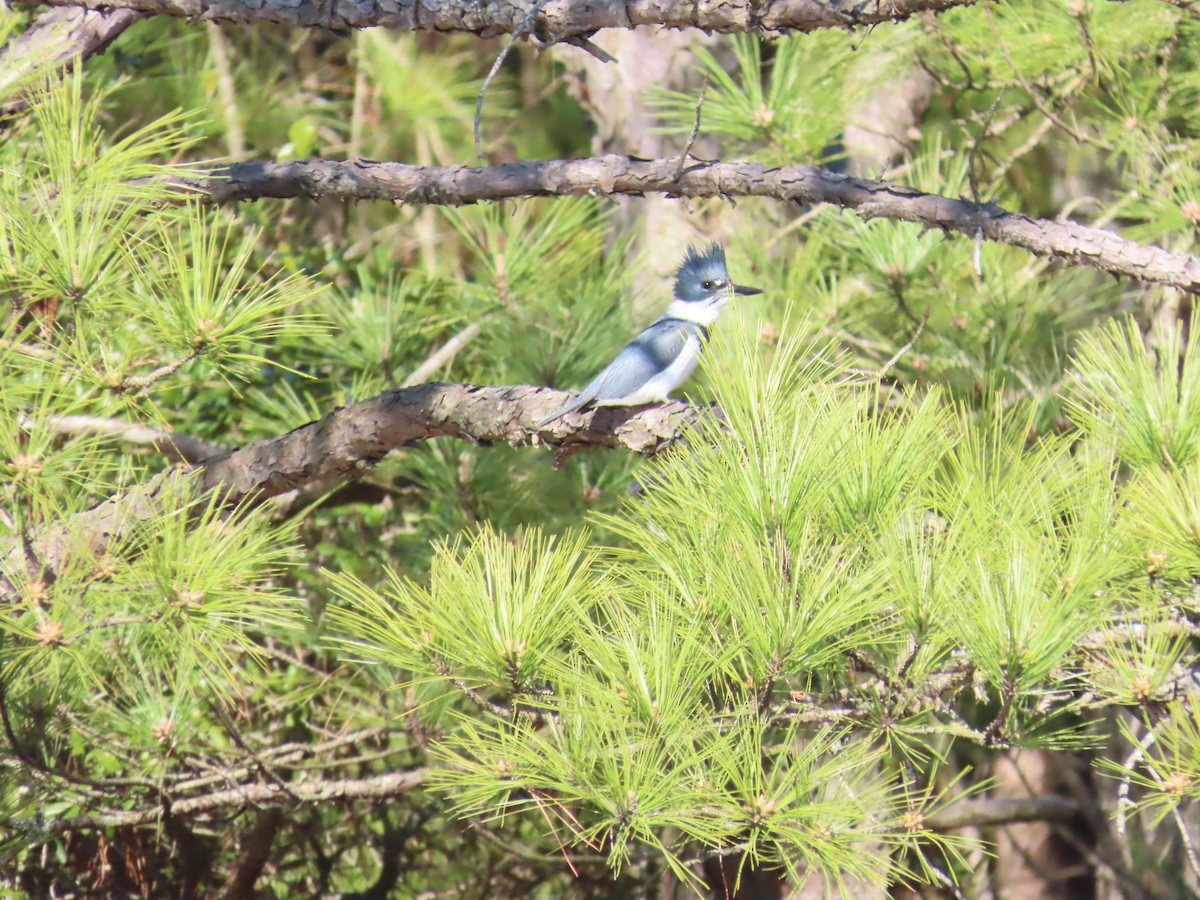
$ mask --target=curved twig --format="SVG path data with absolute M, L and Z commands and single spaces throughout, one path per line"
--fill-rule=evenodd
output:
M 501 51 L 494 61 L 480 88 L 477 98 L 473 126 L 474 148 L 476 156 L 480 161 L 484 159 L 481 146 L 481 121 L 485 96 L 492 82 L 508 56 L 515 42 L 528 33 L 535 19 L 545 8 L 550 0 L 538 0 L 512 32 Z

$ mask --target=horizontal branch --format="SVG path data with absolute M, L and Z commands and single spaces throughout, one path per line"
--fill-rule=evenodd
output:
M 424 768 L 359 779 L 351 779 L 289 782 L 284 785 L 273 783 L 255 783 L 180 800 L 151 808 L 114 811 L 48 821 L 38 830 L 44 835 L 88 829 L 139 826 L 158 823 L 168 814 L 173 817 L 195 816 L 232 808 L 279 806 L 297 802 L 331 802 L 362 799 L 385 799 L 402 795 L 423 785 L 426 774 Z
M 425 782 L 426 770 L 417 769 L 358 779 L 351 779 L 250 784 L 172 802 L 167 806 L 106 812 L 47 821 L 39 828 L 40 836 L 90 829 L 151 825 L 160 822 L 168 810 L 172 817 L 192 817 L 232 808 L 281 806 L 297 802 L 330 802 L 364 799 L 386 799 L 402 795 L 420 787 Z M 950 830 L 971 827 L 989 827 L 1029 821 L 1069 822 L 1079 814 L 1078 806 L 1071 799 L 1054 795 L 1014 798 L 991 798 L 963 800 L 926 818 L 923 826 L 935 830 Z
M 482 386 L 434 383 L 393 390 L 333 412 L 323 418 L 278 437 L 262 440 L 206 461 L 193 476 L 178 469 L 163 473 L 146 483 L 32 537 L 25 545 L 9 547 L 1 556 L 7 578 L 0 580 L 0 600 L 14 600 L 24 583 L 50 582 L 62 569 L 70 553 L 103 556 L 109 545 L 131 534 L 142 521 L 174 511 L 168 505 L 177 504 L 185 479 L 192 477 L 202 491 L 219 491 L 228 507 L 250 500 L 257 502 L 317 484 L 325 491 L 362 477 L 390 451 L 423 440 L 447 436 L 475 443 L 502 442 L 513 446 L 548 445 L 568 452 L 587 447 L 619 448 L 653 456 L 679 439 L 684 429 L 698 419 L 699 409 L 681 401 L 646 407 L 598 409 L 572 413 L 536 431 L 533 426 L 564 403 L 568 393 L 529 386 Z
M 768 0 L 763 3 L 721 0 L 551 0 L 533 20 L 532 33 L 543 41 L 554 42 L 592 33 L 599 29 L 644 26 L 694 28 L 711 32 L 750 32 L 771 34 L 869 26 L 972 5 L 978 0 Z M 536 4 L 536 0 L 509 0 L 503 3 L 474 0 L 362 0 L 344 4 L 329 0 L 44 0 L 48 5 L 110 10 L 136 10 L 140 13 L 242 23 L 269 23 L 329 29 L 339 31 L 377 26 L 399 30 L 472 33 L 483 38 L 513 32 Z
M 1068 822 L 1079 814 L 1079 808 L 1075 802 L 1065 797 L 1054 795 L 1008 798 L 983 798 L 962 800 L 929 816 L 924 823 L 928 828 L 939 830 L 1003 825 L 1027 821 Z
M 1069 222 L 1027 217 L 990 204 L 930 194 L 901 185 L 849 176 L 814 166 L 770 167 L 754 163 L 697 163 L 679 171 L 679 159 L 636 160 L 614 154 L 598 158 L 525 162 L 489 167 L 423 167 L 393 162 L 313 160 L 282 163 L 252 162 L 235 164 L 208 178 L 174 178 L 171 183 L 218 204 L 267 198 L 303 198 L 351 201 L 382 200 L 406 204 L 460 205 L 522 197 L 665 194 L 672 197 L 759 197 L 805 204 L 826 203 L 852 211 L 866 219 L 885 218 L 1018 247 L 1036 256 L 1200 294 L 1200 258 L 1130 241 L 1112 232 Z

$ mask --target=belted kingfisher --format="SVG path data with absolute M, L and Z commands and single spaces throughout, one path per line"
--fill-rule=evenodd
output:
M 676 272 L 673 300 L 664 314 L 655 320 L 621 351 L 616 358 L 569 403 L 535 425 L 538 429 L 588 404 L 599 406 L 630 406 L 662 402 L 687 379 L 697 365 L 711 327 L 724 307 L 735 295 L 753 295 L 763 293 L 760 289 L 733 284 L 728 274 L 723 246 L 715 242 L 703 251 L 691 246 Z

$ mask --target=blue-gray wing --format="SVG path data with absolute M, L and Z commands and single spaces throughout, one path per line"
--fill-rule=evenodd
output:
M 539 428 L 590 403 L 603 403 L 620 400 L 635 393 L 654 377 L 668 368 L 684 350 L 689 340 L 703 341 L 707 336 L 707 331 L 703 326 L 685 320 L 663 317 L 651 324 L 622 350 L 611 364 L 607 367 L 570 402 L 536 424 L 534 428 Z
M 689 340 L 703 340 L 706 335 L 703 326 L 684 320 L 663 317 L 655 321 L 619 353 L 615 360 L 584 389 L 581 395 L 599 403 L 622 399 L 636 392 L 654 377 L 664 371 L 680 356 Z

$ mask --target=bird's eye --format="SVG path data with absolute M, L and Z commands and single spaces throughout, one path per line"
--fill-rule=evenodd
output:
M 702 282 L 702 287 L 707 290 L 711 290 L 715 287 L 715 283 L 711 280 L 706 280 Z

